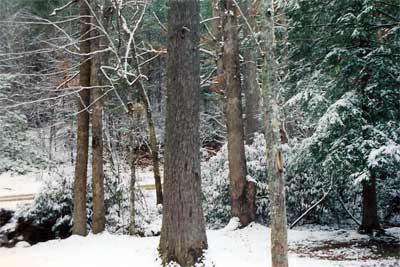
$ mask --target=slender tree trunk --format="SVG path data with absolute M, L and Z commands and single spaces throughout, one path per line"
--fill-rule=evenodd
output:
M 71 166 L 75 165 L 74 164 L 74 138 L 75 140 L 74 131 L 74 121 L 75 120 L 71 119 L 71 123 L 69 135 L 69 150 Z
M 143 83 L 140 79 L 135 83 L 138 87 L 140 97 L 143 103 L 146 114 L 146 118 L 149 134 L 151 153 L 153 165 L 153 170 L 155 182 L 156 192 L 156 204 L 163 204 L 163 198 L 161 178 L 160 169 L 159 156 L 159 152 L 156 134 L 155 129 L 150 102 L 148 95 L 144 87 Z M 142 75 L 140 67 L 139 61 L 136 54 L 135 42 L 133 42 L 132 52 L 132 56 L 135 60 L 134 64 L 138 75 Z
M 53 147 L 55 148 L 56 146 L 54 145 L 56 138 L 55 139 L 56 132 L 55 121 L 56 120 L 52 119 L 50 121 L 49 141 L 48 155 L 48 159 L 49 163 L 48 170 L 49 174 L 52 171 L 53 167 Z M 52 103 L 53 107 L 51 112 L 54 116 L 55 113 L 55 111 L 54 107 L 55 103 Z
M 374 178 L 372 174 L 371 177 L 368 181 L 363 181 L 362 184 L 363 189 L 362 192 L 362 222 L 360 228 L 359 226 L 359 231 L 363 233 L 369 234 L 373 234 L 374 231 L 381 231 L 382 229 L 379 223 L 379 219 L 377 209 L 376 181 L 375 176 Z
M 231 208 L 232 217 L 238 217 L 242 225 L 246 226 L 255 219 L 255 183 L 247 181 L 246 176 L 247 171 L 246 168 L 243 121 L 241 97 L 240 70 L 237 34 L 237 20 L 236 16 L 237 8 L 232 0 L 226 0 L 224 3 L 225 12 L 224 13 L 224 55 L 223 53 L 226 88 L 226 97 L 227 101 L 226 108 L 226 117 L 228 136 L 228 149 L 229 171 L 230 186 Z
M 159 153 L 156 134 L 155 129 L 150 102 L 142 83 L 139 81 L 139 86 L 140 94 L 146 113 L 146 119 L 149 132 L 150 144 L 152 158 L 153 166 L 153 170 L 155 182 L 156 192 L 156 204 L 163 204 L 163 198 L 161 178 L 160 169 L 159 157 Z
M 86 110 L 90 103 L 90 89 L 82 89 L 79 93 L 77 127 L 77 151 L 75 165 L 75 170 L 74 193 L 73 200 L 74 204 L 73 209 L 73 234 L 82 235 L 86 235 L 86 198 L 87 176 L 88 153 L 89 131 L 89 112 Z M 90 53 L 90 10 L 85 0 L 80 0 L 80 53 L 82 53 L 81 57 L 80 72 L 80 86 L 84 88 L 90 87 L 91 63 L 88 56 L 84 54 Z
M 272 267 L 288 267 L 287 244 L 287 226 L 285 196 L 285 182 L 283 173 L 284 169 L 284 162 L 282 149 L 280 143 L 286 139 L 285 132 L 281 123 L 279 101 L 278 97 L 279 85 L 277 79 L 275 55 L 274 55 L 276 46 L 275 42 L 274 23 L 274 8 L 272 0 L 265 0 L 263 21 L 262 40 L 264 44 L 264 52 L 265 50 L 263 77 L 262 76 L 265 114 L 265 128 L 266 150 L 267 166 L 269 182 L 269 192 L 271 204 L 271 245 Z
M 224 68 L 223 65 L 223 33 L 222 29 L 223 25 L 223 7 L 220 2 L 220 0 L 212 0 L 212 14 L 214 19 L 213 22 L 213 34 L 215 38 L 215 48 L 217 59 L 216 58 L 217 70 L 217 75 L 223 77 Z
M 100 53 L 96 53 L 92 59 L 91 73 L 92 97 L 92 172 L 93 194 L 93 206 L 92 229 L 93 233 L 96 234 L 104 231 L 105 227 L 105 215 L 104 192 L 104 182 L 103 159 L 103 97 L 102 99 L 103 92 L 102 88 L 103 82 L 101 70 L 101 66 L 102 62 Z M 100 45 L 105 45 L 100 42 L 101 38 L 98 29 L 92 29 L 92 38 L 91 43 L 92 47 L 92 51 L 98 51 L 101 49 Z M 97 14 L 97 17 L 100 17 L 100 12 L 98 12 L 97 8 L 94 8 Z M 95 19 L 92 19 L 94 25 L 98 24 Z
M 135 199 L 135 194 L 136 172 L 136 154 L 135 150 L 136 144 L 136 140 L 135 125 L 134 114 L 129 114 L 130 118 L 129 117 L 130 123 L 130 142 L 129 147 L 130 153 L 129 157 L 130 171 L 131 171 L 130 180 L 129 191 L 130 195 L 129 200 L 130 198 L 130 212 L 129 233 L 131 235 L 135 235 L 136 233 L 135 216 L 136 218 Z
M 163 60 L 161 56 L 159 56 L 157 62 L 158 60 L 158 65 L 157 74 L 156 79 L 157 77 L 157 90 L 156 94 L 157 102 L 157 110 L 159 114 L 162 112 L 162 108 L 163 90 L 163 73 L 164 69 L 163 64 Z
M 164 263 L 174 261 L 185 267 L 193 266 L 203 256 L 203 250 L 208 248 L 201 199 L 200 146 L 199 124 L 200 100 L 200 77 L 199 44 L 200 31 L 199 22 L 199 0 L 171 0 L 168 19 L 168 40 L 167 87 L 166 138 L 165 151 L 164 186 L 164 199 L 162 228 L 159 249 Z
M 261 93 L 258 82 L 258 77 L 257 60 L 258 54 L 255 42 L 253 39 L 252 34 L 246 22 L 243 27 L 244 36 L 247 40 L 243 55 L 244 56 L 243 75 L 243 83 L 245 99 L 245 137 L 247 145 L 253 143 L 255 133 L 260 132 L 262 128 L 261 122 Z M 254 30 L 256 23 L 257 8 L 254 5 L 255 1 L 245 1 L 246 5 L 243 10 L 249 24 Z

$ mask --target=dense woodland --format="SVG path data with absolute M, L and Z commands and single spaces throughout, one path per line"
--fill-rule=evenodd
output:
M 208 229 L 220 229 L 235 222 L 240 229 L 260 224 L 271 228 L 270 258 L 265 266 L 288 267 L 288 228 L 315 225 L 357 230 L 361 234 L 376 237 L 389 236 L 385 228 L 400 227 L 400 2 L 396 0 L 275 0 L 145 0 L 139 1 L 117 0 L 0 0 L 0 174 L 25 175 L 36 172 L 47 173 L 32 204 L 12 211 L 0 209 L 0 245 L 11 247 L 23 239 L 31 244 L 78 235 L 109 233 L 137 236 L 159 236 L 158 254 L 163 266 L 175 261 L 183 267 L 206 266 L 204 252 L 209 248 Z M 148 204 L 140 182 L 143 168 L 150 169 L 154 201 Z M 17 222 L 13 228 L 2 227 L 13 220 Z M 162 225 L 160 229 L 152 231 L 155 221 Z

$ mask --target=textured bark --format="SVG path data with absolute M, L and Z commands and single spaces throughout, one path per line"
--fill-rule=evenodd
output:
M 379 219 L 377 211 L 377 204 L 376 185 L 376 181 L 375 177 L 371 176 L 371 178 L 367 181 L 363 181 L 362 184 L 363 189 L 362 194 L 362 222 L 359 228 L 360 232 L 368 234 L 373 234 L 374 231 L 381 231 L 381 227 L 379 223 Z
M 199 4 L 197 0 L 169 0 L 168 33 L 167 91 L 166 134 L 164 180 L 164 199 L 162 228 L 159 249 L 164 263 L 174 261 L 185 267 L 193 266 L 203 256 L 203 250 L 207 248 L 207 243 L 201 198 L 200 147 L 199 124 L 200 80 L 199 43 L 200 32 L 199 23 Z
M 228 150 L 229 170 L 231 209 L 232 217 L 238 217 L 242 225 L 245 226 L 255 219 L 255 194 L 251 194 L 255 191 L 254 183 L 246 181 L 246 165 L 244 141 L 244 137 L 243 120 L 241 98 L 240 70 L 237 34 L 237 28 L 236 7 L 233 0 L 225 0 L 224 5 L 225 10 L 223 19 L 224 39 L 224 55 L 223 53 L 226 88 L 225 92 L 226 98 L 226 117 L 228 137 Z
M 101 54 L 97 52 L 92 59 L 91 74 L 92 98 L 92 168 L 93 198 L 92 230 L 95 235 L 105 230 L 105 215 L 104 192 L 104 182 L 103 159 L 103 126 L 102 122 L 103 118 L 103 91 L 101 87 L 103 83 L 102 73 L 100 68 L 102 63 Z M 92 38 L 91 43 L 92 51 L 99 51 L 104 44 L 101 44 L 100 36 L 98 30 L 94 29 L 92 31 Z M 93 19 L 92 23 L 97 24 L 96 20 Z M 100 12 L 96 12 L 98 16 Z
M 264 2 L 262 39 L 265 51 L 263 77 L 263 91 L 265 114 L 265 130 L 266 148 L 267 168 L 269 181 L 269 192 L 271 203 L 271 245 L 272 267 L 288 267 L 287 244 L 287 229 L 285 195 L 285 182 L 283 173 L 284 167 L 283 153 L 280 145 L 282 141 L 287 141 L 281 123 L 279 102 L 278 95 L 279 87 L 277 79 L 277 70 L 274 52 L 276 47 L 274 29 L 274 9 L 272 0 L 265 0 Z
M 75 172 L 73 205 L 73 234 L 82 235 L 86 235 L 86 198 L 87 176 L 88 151 L 89 129 L 89 114 L 86 109 L 90 103 L 90 93 L 89 89 L 84 89 L 79 92 L 77 124 L 77 151 L 75 165 Z M 90 12 L 89 8 L 84 0 L 80 0 L 80 53 L 85 54 L 90 53 Z M 88 55 L 81 55 L 80 74 L 80 86 L 84 88 L 90 87 L 91 63 Z
M 252 34 L 246 23 L 243 27 L 243 33 L 247 40 L 243 55 L 244 59 L 243 70 L 243 87 L 245 98 L 245 138 L 247 144 L 252 144 L 255 133 L 260 132 L 262 128 L 261 111 L 261 93 L 258 81 L 258 77 L 257 60 L 258 54 L 255 42 L 253 39 Z M 243 9 L 245 15 L 250 26 L 254 29 L 256 24 L 256 17 L 257 13 L 256 6 L 254 6 L 255 1 L 245 1 L 246 5 Z

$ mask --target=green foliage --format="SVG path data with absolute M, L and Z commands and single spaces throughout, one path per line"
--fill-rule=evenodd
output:
M 379 204 L 382 212 L 392 196 L 400 193 L 393 184 L 400 185 L 400 130 L 400 97 L 398 73 L 400 73 L 400 33 L 398 25 L 398 16 L 400 9 L 397 1 L 306 1 L 300 0 L 286 8 L 292 26 L 289 32 L 289 55 L 292 60 L 289 65 L 289 74 L 285 82 L 286 109 L 290 119 L 295 119 L 298 125 L 293 132 L 298 142 L 294 141 L 293 157 L 289 159 L 287 172 L 288 183 L 297 185 L 290 189 L 302 192 L 314 184 L 316 192 L 312 198 L 317 200 L 333 181 L 334 191 L 329 207 L 334 212 L 341 208 L 335 196 L 340 195 L 347 204 L 351 198 L 356 199 L 361 187 L 354 185 L 373 176 L 378 178 L 379 187 L 387 186 L 384 191 L 378 191 Z M 300 211 L 307 207 L 301 204 L 311 201 L 303 195 L 297 206 L 291 207 Z M 359 210 L 356 206 L 353 211 L 357 215 Z M 298 180 L 302 182 L 291 182 Z

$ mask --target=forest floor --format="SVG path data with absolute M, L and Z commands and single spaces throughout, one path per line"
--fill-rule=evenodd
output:
M 54 240 L 30 246 L 23 241 L 13 248 L 0 248 L 0 266 L 15 267 L 105 267 L 122 267 L 129 266 L 152 267 L 161 267 L 157 252 L 159 237 L 135 237 L 106 233 L 99 235 L 90 235 L 86 237 L 73 236 L 64 240 Z M 377 238 L 359 234 L 354 230 L 337 230 L 328 227 L 314 226 L 303 226 L 288 231 L 289 245 L 289 267 L 398 267 L 400 260 L 400 227 L 385 229 L 389 237 Z M 206 253 L 205 262 L 205 267 L 247 267 L 270 266 L 270 251 L 269 228 L 258 224 L 253 224 L 243 229 L 238 229 L 232 221 L 225 229 L 207 231 L 209 247 Z M 4 175 L 0 177 L 0 196 L 14 194 L 35 194 L 39 189 L 43 174 L 36 177 L 32 175 L 11 177 Z M 141 179 L 140 183 L 144 185 L 153 183 L 151 169 L 145 169 L 138 172 Z M 147 191 L 146 196 L 150 206 L 155 206 L 155 197 L 152 191 Z M 160 226 L 157 222 L 155 232 L 159 231 Z
M 54 240 L 31 246 L 21 243 L 12 249 L 0 248 L 0 266 L 15 267 L 82 267 L 86 266 L 107 267 L 139 266 L 144 267 L 161 267 L 157 252 L 159 237 L 135 237 L 105 233 L 100 235 L 90 235 L 86 237 L 73 236 L 64 240 Z M 303 227 L 288 232 L 290 246 L 289 261 L 291 267 L 393 267 L 397 267 L 400 260 L 400 228 L 388 228 L 386 232 L 394 237 L 388 243 L 359 234 L 352 230 L 323 230 L 316 228 Z M 251 224 L 248 228 L 234 230 L 229 227 L 219 230 L 207 230 L 209 248 L 206 253 L 205 267 L 244 267 L 269 266 L 270 257 L 269 250 L 269 229 L 259 224 Z

